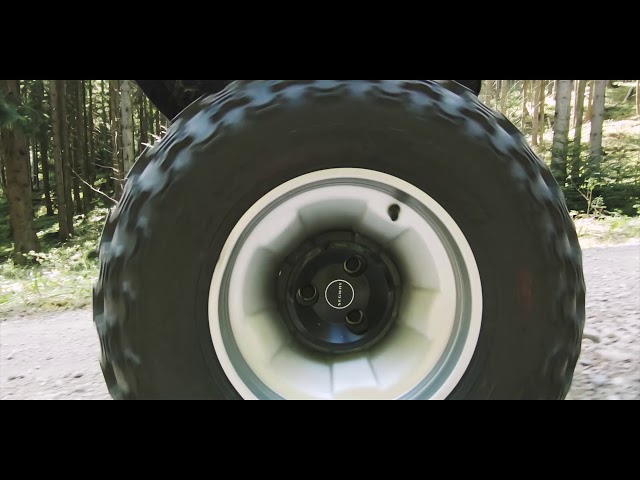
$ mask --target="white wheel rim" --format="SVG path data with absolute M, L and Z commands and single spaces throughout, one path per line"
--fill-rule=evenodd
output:
M 467 369 L 477 346 L 482 319 L 482 286 L 474 255 L 463 233 L 450 215 L 427 194 L 404 180 L 376 171 L 360 169 L 332 169 L 304 175 L 275 188 L 252 206 L 235 226 L 223 248 L 212 279 L 209 301 L 209 324 L 214 347 L 223 370 L 238 393 L 245 399 L 445 399 L 452 393 Z M 342 229 L 354 230 L 387 247 L 403 278 L 403 292 L 398 319 L 387 337 L 367 351 L 339 356 L 318 353 L 298 344 L 290 334 L 279 314 L 273 290 L 283 259 L 306 239 L 318 233 Z M 400 205 L 401 217 L 394 223 L 387 214 L 389 205 Z

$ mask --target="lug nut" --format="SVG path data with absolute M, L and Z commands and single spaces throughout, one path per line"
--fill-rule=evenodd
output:
M 316 288 L 312 285 L 308 285 L 299 289 L 296 296 L 299 304 L 303 306 L 310 306 L 316 303 L 318 299 L 318 292 Z
M 347 323 L 352 326 L 356 326 L 361 325 L 364 321 L 365 317 L 363 312 L 359 310 L 354 310 L 347 315 L 346 320 Z
M 359 275 L 364 270 L 365 264 L 364 259 L 358 256 L 354 256 L 345 261 L 344 265 L 344 269 L 346 273 L 352 276 Z

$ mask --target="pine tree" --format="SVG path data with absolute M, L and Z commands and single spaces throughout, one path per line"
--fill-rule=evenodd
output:
M 123 168 L 121 158 L 121 146 L 122 140 L 121 135 L 120 106 L 120 94 L 119 90 L 120 86 L 118 80 L 109 80 L 110 118 L 111 122 L 110 129 L 111 133 L 112 163 L 114 182 L 114 197 L 119 200 L 122 193 Z
M 561 186 L 566 185 L 567 173 L 568 137 L 570 124 L 571 106 L 572 80 L 556 80 L 556 102 L 553 143 L 552 150 L 552 159 L 551 166 L 552 172 Z
M 604 154 L 602 141 L 603 135 L 603 130 L 605 115 L 605 109 L 606 91 L 608 80 L 596 80 L 594 87 L 591 123 L 590 146 L 590 164 L 594 168 L 594 172 L 598 171 Z
M 133 127 L 133 120 L 131 106 L 130 86 L 128 80 L 120 80 L 121 102 L 122 135 L 123 155 L 123 177 L 125 177 L 133 166 L 134 160 Z
M 63 134 L 63 129 L 62 125 L 65 121 L 65 117 L 62 106 L 64 103 L 64 80 L 50 80 L 50 98 L 51 118 L 53 129 L 53 149 L 55 166 L 56 199 L 58 207 L 59 229 L 60 241 L 66 241 L 73 232 L 73 223 L 69 229 L 68 216 L 68 207 L 66 191 L 65 170 L 65 166 L 66 156 L 62 153 L 67 150 L 66 139 Z
M 584 118 L 584 111 L 585 93 L 587 84 L 587 80 L 578 80 L 576 83 L 576 92 L 574 106 L 574 128 L 575 130 L 573 144 L 573 151 L 571 161 L 571 177 L 572 181 L 575 186 L 581 186 L 581 162 L 582 140 L 582 133 Z
M 21 101 L 19 80 L 0 80 L 0 97 L 17 119 L 10 124 L 3 125 L 0 133 L 2 148 L 2 156 L 6 173 L 6 193 L 9 205 L 9 213 L 14 242 L 14 263 L 25 264 L 27 259 L 24 255 L 32 251 L 39 251 L 39 242 L 33 226 L 33 209 L 32 202 L 27 140 L 19 122 Z

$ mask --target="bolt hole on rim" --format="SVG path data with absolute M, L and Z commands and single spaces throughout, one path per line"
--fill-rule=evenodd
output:
M 397 222 L 399 220 L 400 216 L 401 208 L 399 205 L 395 204 L 391 206 L 390 206 L 388 210 L 388 214 L 390 218 L 393 222 Z

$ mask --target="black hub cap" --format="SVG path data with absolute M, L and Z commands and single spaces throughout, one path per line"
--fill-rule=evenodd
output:
M 400 277 L 397 269 L 388 256 L 374 243 L 358 234 L 350 232 L 337 232 L 320 235 L 307 241 L 288 258 L 281 269 L 278 285 L 278 302 L 282 317 L 295 338 L 303 344 L 323 353 L 341 354 L 362 351 L 374 345 L 386 335 L 397 317 L 400 292 Z

